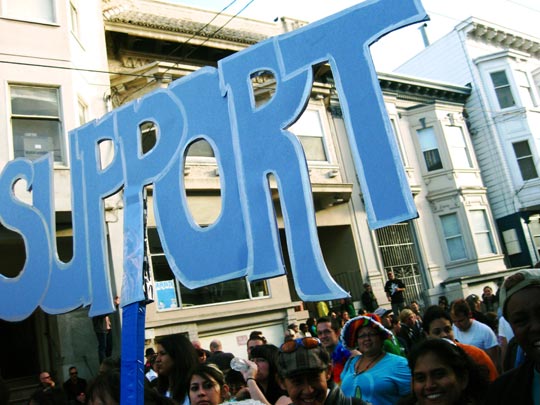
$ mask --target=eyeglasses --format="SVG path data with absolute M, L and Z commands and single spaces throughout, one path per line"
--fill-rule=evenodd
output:
M 357 339 L 364 339 L 371 338 L 369 339 L 379 336 L 379 334 L 375 332 L 367 332 L 369 333 L 359 335 L 358 334 Z
M 303 337 L 305 338 L 300 338 L 293 340 L 288 341 L 282 344 L 279 350 L 284 353 L 291 353 L 297 350 L 298 347 L 302 346 L 309 350 L 318 347 L 322 345 L 319 339 L 314 337 Z
M 70 375 L 76 375 L 79 373 L 75 371 L 76 372 L 70 372 Z

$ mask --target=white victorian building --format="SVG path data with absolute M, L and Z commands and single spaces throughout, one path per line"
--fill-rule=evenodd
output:
M 400 73 L 436 80 L 442 80 L 471 88 L 471 95 L 466 103 L 467 120 L 473 144 L 501 239 L 508 267 L 531 266 L 540 261 L 540 45 L 540 39 L 514 30 L 474 18 L 469 18 L 456 26 L 453 31 L 431 45 L 396 70 Z

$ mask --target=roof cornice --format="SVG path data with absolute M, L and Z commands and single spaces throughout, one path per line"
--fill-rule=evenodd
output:
M 465 103 L 471 92 L 471 88 L 448 83 L 439 82 L 403 75 L 384 73 L 378 73 L 377 75 L 383 92 L 390 93 L 394 93 L 398 94 L 400 98 L 408 98 L 418 100 L 427 98 L 460 103 Z
M 497 25 L 493 23 L 487 22 L 477 18 L 471 17 L 456 26 L 456 30 L 465 32 L 469 38 L 487 42 L 507 49 L 511 49 L 526 53 L 536 58 L 540 58 L 540 39 L 532 36 Z

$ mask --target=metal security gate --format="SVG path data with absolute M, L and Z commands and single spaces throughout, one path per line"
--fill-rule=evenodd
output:
M 384 268 L 387 273 L 393 271 L 396 278 L 401 279 L 406 286 L 404 294 L 406 305 L 413 300 L 417 300 L 423 307 L 423 299 L 422 295 L 423 287 L 422 278 L 420 272 L 420 268 L 410 222 L 405 222 L 398 224 L 389 226 L 382 228 L 376 230 L 378 245 Z

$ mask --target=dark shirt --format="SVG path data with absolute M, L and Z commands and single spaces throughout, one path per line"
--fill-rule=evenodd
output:
M 218 368 L 222 371 L 226 371 L 230 369 L 230 363 L 234 356 L 232 353 L 228 353 L 221 351 L 215 351 L 217 352 L 213 352 L 207 359 L 207 362 L 212 363 L 218 366 Z
M 534 370 L 534 362 L 528 361 L 518 367 L 500 376 L 493 382 L 487 392 L 485 404 L 495 405 L 499 404 L 504 405 L 510 404 L 529 405 L 533 405 L 532 389 Z
M 401 323 L 401 328 L 399 332 L 398 337 L 402 339 L 406 346 L 405 348 L 407 353 L 409 353 L 412 347 L 423 340 L 424 340 L 424 335 L 421 328 L 417 322 L 414 327 L 410 327 Z
M 390 296 L 391 302 L 393 304 L 400 304 L 404 302 L 404 298 L 403 291 L 396 291 L 397 288 L 405 288 L 405 284 L 400 280 L 395 278 L 395 279 L 387 281 L 385 285 L 384 289 L 388 296 Z
M 63 388 L 68 400 L 73 400 L 73 401 L 77 400 L 77 396 L 81 393 L 84 393 L 86 390 L 87 384 L 86 380 L 78 377 L 75 383 L 70 379 L 63 383 Z
M 63 405 L 67 404 L 66 396 L 61 388 L 56 385 L 53 389 L 49 386 L 45 386 L 41 385 L 31 396 L 31 400 L 38 404 L 43 405 Z
M 361 299 L 363 307 L 367 312 L 374 312 L 378 307 L 378 302 L 373 292 L 371 291 L 364 291 L 361 296 Z

